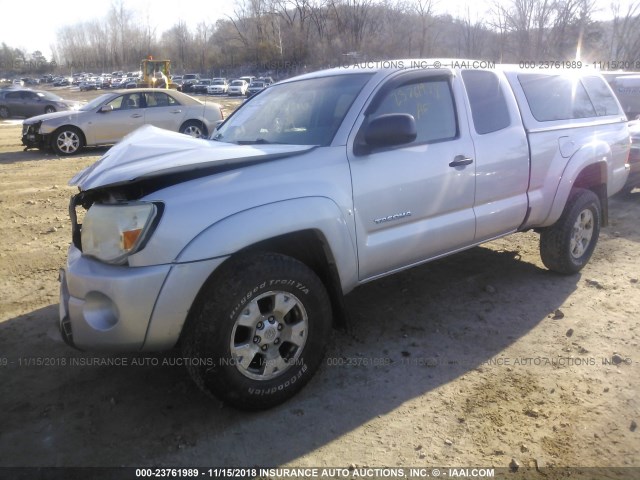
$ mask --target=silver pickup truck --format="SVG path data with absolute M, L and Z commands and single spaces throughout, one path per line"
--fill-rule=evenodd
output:
M 463 62 L 433 69 L 423 61 L 398 61 L 381 65 L 355 66 L 311 73 L 270 86 L 243 104 L 207 139 L 197 139 L 151 127 L 139 128 L 70 182 L 81 190 L 70 201 L 73 238 L 66 267 L 61 272 L 60 329 L 65 340 L 80 349 L 115 351 L 158 351 L 179 346 L 190 374 L 202 389 L 239 408 L 258 409 L 274 406 L 293 396 L 310 378 L 322 362 L 332 323 L 345 317 L 343 295 L 365 282 L 516 232 L 538 230 L 542 262 L 553 271 L 571 275 L 584 267 L 593 253 L 601 227 L 607 223 L 607 198 L 625 185 L 630 141 L 625 115 L 607 83 L 597 73 L 467 68 Z

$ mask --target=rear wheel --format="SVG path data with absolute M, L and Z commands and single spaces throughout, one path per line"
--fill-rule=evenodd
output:
M 183 352 L 191 375 L 201 389 L 240 409 L 254 410 L 270 408 L 287 400 L 300 390 L 311 378 L 322 362 L 331 324 L 331 311 L 329 299 L 322 283 L 312 270 L 293 258 L 273 253 L 256 253 L 237 258 L 222 266 L 217 278 L 204 287 L 186 323 L 182 339 Z
M 587 264 L 594 250 L 598 240 L 601 220 L 601 207 L 599 198 L 594 192 L 584 189 L 576 189 L 571 193 L 560 219 L 552 226 L 543 230 L 540 239 L 540 250 L 543 263 L 550 270 L 565 274 L 577 273 Z
M 4 106 L 0 106 L 0 118 L 4 119 L 8 119 L 10 117 L 10 113 L 8 107 Z
M 205 138 L 207 135 L 207 130 L 205 126 L 200 121 L 191 120 L 186 122 L 181 128 L 179 132 L 196 138 Z
M 54 152 L 59 155 L 64 156 L 72 155 L 78 152 L 83 146 L 83 137 L 80 131 L 76 128 L 71 126 L 62 127 L 54 132 L 52 136 L 51 145 Z

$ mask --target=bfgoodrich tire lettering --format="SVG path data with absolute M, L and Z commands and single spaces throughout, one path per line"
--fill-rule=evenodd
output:
M 565 274 L 577 273 L 587 264 L 594 250 L 598 240 L 601 220 L 601 205 L 598 197 L 594 192 L 584 189 L 575 189 L 570 195 L 562 215 L 554 225 L 542 231 L 540 239 L 540 250 L 543 263 L 550 270 Z
M 199 294 L 185 326 L 182 339 L 183 354 L 194 361 L 187 362 L 189 373 L 201 389 L 240 409 L 254 410 L 270 408 L 289 399 L 308 382 L 322 362 L 331 324 L 331 307 L 324 285 L 308 267 L 293 258 L 273 253 L 253 253 L 229 260 Z

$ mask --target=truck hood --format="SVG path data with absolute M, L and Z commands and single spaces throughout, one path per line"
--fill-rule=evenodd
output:
M 158 177 L 175 177 L 174 183 L 248 165 L 282 158 L 312 150 L 315 146 L 301 145 L 261 144 L 257 145 L 240 145 L 190 137 L 186 135 L 146 125 L 126 136 L 100 159 L 79 173 L 70 180 L 69 185 L 78 187 L 82 191 L 110 186 L 130 184 L 142 180 L 148 180 Z

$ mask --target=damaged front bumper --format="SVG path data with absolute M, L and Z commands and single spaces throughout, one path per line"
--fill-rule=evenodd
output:
M 31 124 L 23 124 L 22 135 L 22 143 L 25 147 L 24 151 L 31 148 L 47 149 L 49 142 L 48 135 L 44 135 L 40 133 L 41 122 Z

